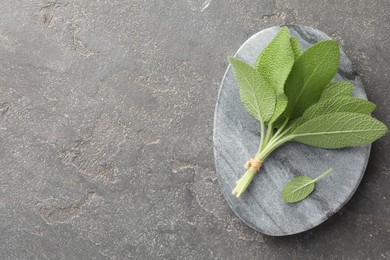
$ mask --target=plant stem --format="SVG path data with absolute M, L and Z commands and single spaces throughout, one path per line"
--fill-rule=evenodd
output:
M 255 175 L 258 172 L 254 172 L 250 167 L 245 173 L 237 182 L 235 187 L 232 192 L 233 195 L 237 197 L 237 198 L 241 196 L 242 192 L 243 194 L 247 188 Z M 259 156 L 259 152 L 258 153 L 255 158 L 261 161 L 264 161 L 265 157 L 263 157 Z M 259 147 L 259 151 L 262 149 L 262 144 L 263 146 L 264 141 L 261 141 Z M 264 132 L 262 132 L 262 136 L 264 136 Z M 263 130 L 265 129 L 263 128 L 262 128 Z
M 260 148 L 259 146 L 259 150 L 262 150 L 268 143 L 273 135 L 273 127 L 272 123 L 270 123 L 267 128 L 267 133 L 266 133 L 264 142 Z
M 265 134 L 265 129 L 264 122 L 260 121 L 261 128 L 260 129 L 260 136 L 261 134 L 259 149 L 261 149 L 262 148 L 264 144 Z
M 266 136 L 264 130 L 264 123 L 261 124 L 261 139 L 258 151 L 255 158 L 263 162 L 269 155 L 273 151 L 286 142 L 291 140 L 294 137 L 290 135 L 284 136 L 288 132 L 283 130 L 288 123 L 288 119 L 286 119 L 282 126 L 279 129 L 275 135 L 273 133 L 273 129 L 272 124 L 269 125 L 267 131 Z M 238 180 L 236 185 L 232 192 L 232 194 L 238 197 L 245 191 L 254 177 L 257 172 L 249 168 L 242 177 Z
M 236 196 L 237 198 L 240 197 L 243 192 L 245 192 L 246 189 L 252 180 L 254 176 L 256 173 L 249 169 L 248 169 L 242 177 L 238 180 L 236 185 L 232 192 L 232 194 Z
M 279 128 L 276 133 L 275 133 L 271 139 L 271 140 L 275 140 L 275 139 L 279 138 L 279 137 L 282 133 L 282 132 L 289 121 L 289 120 L 287 117 L 286 119 L 283 123 Z
M 259 157 L 265 158 L 269 156 L 269 154 L 273 152 L 276 149 L 282 145 L 286 142 L 291 141 L 289 140 L 293 139 L 293 136 L 287 135 L 289 136 L 282 136 L 279 138 L 278 138 L 272 142 L 272 141 L 259 153 Z
M 317 182 L 323 178 L 333 170 L 333 168 L 328 169 L 326 172 L 323 173 L 315 179 L 314 178 L 314 182 Z

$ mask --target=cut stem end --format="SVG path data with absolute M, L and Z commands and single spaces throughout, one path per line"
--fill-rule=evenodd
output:
M 241 196 L 242 192 L 243 194 L 247 188 L 255 175 L 260 169 L 262 165 L 263 162 L 257 158 L 252 158 L 254 159 L 250 159 L 245 165 L 245 169 L 246 167 L 248 169 L 244 175 L 238 180 L 236 185 L 232 192 L 233 195 L 237 197 L 237 198 Z

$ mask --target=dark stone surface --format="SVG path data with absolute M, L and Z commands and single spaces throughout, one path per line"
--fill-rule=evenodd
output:
M 260 138 L 260 125 L 258 121 L 250 116 L 246 111 L 240 100 L 237 83 L 230 65 L 221 84 L 215 113 L 214 138 L 215 162 L 219 182 L 226 198 L 231 207 L 238 216 L 252 228 L 268 235 L 277 236 L 296 234 L 310 229 L 325 221 L 336 212 L 351 198 L 362 178 L 366 167 L 370 151 L 370 146 L 364 146 L 346 149 L 330 150 L 322 149 L 296 143 L 289 143 L 281 147 L 270 155 L 265 161 L 260 172 L 255 175 L 252 183 L 244 194 L 239 199 L 232 195 L 236 182 L 246 170 L 242 167 L 248 159 L 253 157 L 257 151 Z M 302 175 L 310 176 L 314 179 L 331 167 L 335 168 L 333 172 L 316 185 L 316 190 L 310 197 L 298 203 L 289 204 L 282 201 L 281 192 L 284 186 L 295 177 Z M 235 56 L 253 66 L 256 58 L 281 29 L 278 25 L 264 30 L 250 37 L 239 49 Z M 355 85 L 354 95 L 360 98 L 366 99 L 364 89 L 360 80 L 352 70 L 350 62 L 343 51 L 341 51 L 340 66 L 334 81 L 348 81 Z M 310 27 L 293 25 L 289 27 L 290 34 L 298 39 L 303 50 L 318 41 L 330 39 L 330 37 L 319 31 Z
M 1 0 L 0 5 L 0 247 L 1 259 L 276 259 L 385 259 L 390 257 L 390 155 L 388 135 L 373 144 L 367 171 L 355 195 L 343 209 L 317 228 L 299 235 L 280 238 L 265 236 L 249 228 L 238 219 L 228 206 L 217 183 L 212 148 L 213 116 L 219 85 L 227 65 L 226 57 L 233 54 L 252 35 L 270 26 L 293 23 L 312 26 L 339 40 L 364 84 L 368 98 L 379 105 L 375 116 L 390 126 L 390 60 L 390 2 L 367 0 L 326 1 L 298 0 L 255 1 L 227 0 L 198 1 L 194 0 L 126 0 L 95 1 L 85 0 Z

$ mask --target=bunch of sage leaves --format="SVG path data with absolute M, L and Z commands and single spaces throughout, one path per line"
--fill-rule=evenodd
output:
M 293 141 L 313 146 L 330 149 L 367 145 L 384 135 L 387 131 L 387 126 L 370 116 L 377 106 L 371 102 L 351 96 L 354 85 L 347 81 L 332 82 L 339 66 L 340 54 L 338 42 L 331 40 L 326 40 L 318 42 L 302 52 L 298 40 L 290 35 L 288 28 L 283 27 L 269 44 L 259 55 L 253 66 L 233 57 L 228 58 L 234 72 L 238 85 L 241 100 L 248 113 L 260 122 L 260 143 L 257 154 L 247 163 L 248 169 L 241 179 L 239 179 L 233 191 L 233 195 L 239 197 L 246 189 L 263 162 L 272 152 L 286 142 Z M 288 195 L 284 195 L 284 200 L 288 202 Z M 256 167 L 252 166 L 256 163 Z

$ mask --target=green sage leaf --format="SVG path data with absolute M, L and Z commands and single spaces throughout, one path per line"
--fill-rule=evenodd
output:
M 324 177 L 328 174 L 334 169 L 332 167 L 315 179 L 311 179 L 310 177 L 304 176 L 300 176 L 295 178 L 289 182 L 287 183 L 282 192 L 282 198 L 285 202 L 290 203 L 294 203 L 302 200 L 308 196 L 312 193 L 315 187 L 315 183 Z
M 292 37 L 291 39 L 290 37 L 290 42 L 294 55 L 295 60 L 296 60 L 301 56 L 302 52 L 301 48 L 300 47 L 298 39 L 294 37 Z
M 323 91 L 321 95 L 320 100 L 333 98 L 341 96 L 351 96 L 353 91 L 354 85 L 351 83 L 347 81 L 342 81 L 338 82 L 332 82 L 328 84 L 328 85 Z
M 323 100 L 315 104 L 310 107 L 303 113 L 302 118 L 306 121 L 322 115 L 337 112 L 348 112 L 364 114 L 369 114 L 373 112 L 376 108 L 375 104 L 369 101 L 358 98 L 355 98 L 347 96 L 338 96 L 340 97 L 331 98 Z
M 298 59 L 295 63 L 286 81 L 285 88 L 285 93 L 288 98 L 288 104 L 285 113 L 286 117 L 293 119 L 298 117 L 309 107 L 318 101 L 323 90 L 335 75 L 337 71 L 339 62 L 339 48 L 337 42 L 333 40 L 324 40 L 326 41 L 321 41 L 308 48 Z
M 291 47 L 290 42 L 290 35 L 288 29 L 284 26 L 273 39 L 267 47 L 261 52 L 256 61 L 254 68 L 261 74 L 265 81 L 273 87 L 277 93 L 284 93 L 284 85 L 294 63 L 294 54 Z
M 286 185 L 282 192 L 282 197 L 284 201 L 290 203 L 294 203 L 302 200 L 312 193 L 315 187 L 315 185 L 314 180 L 309 177 L 305 176 L 300 176 L 295 178 Z
M 276 97 L 277 101 L 276 102 L 275 110 L 272 116 L 269 121 L 273 123 L 278 121 L 283 113 L 286 107 L 287 107 L 288 101 L 287 97 L 283 94 L 278 94 Z
M 267 47 L 260 54 L 257 59 L 254 67 L 261 75 L 268 84 L 275 90 L 276 96 L 276 103 L 273 116 L 269 120 L 270 122 L 274 122 L 284 111 L 287 105 L 287 98 L 284 93 L 284 85 L 294 63 L 294 54 L 290 42 L 290 35 L 287 28 L 283 27 L 278 33 Z M 264 121 L 268 123 L 268 119 Z
M 321 98 L 319 102 L 313 105 L 306 110 L 301 117 L 296 120 L 292 126 L 291 131 L 307 121 L 315 118 L 322 115 L 338 112 L 347 112 L 363 114 L 369 114 L 373 112 L 376 108 L 375 104 L 369 101 L 361 99 L 348 96 L 338 96 L 338 97 L 323 99 Z
M 387 132 L 387 128 L 384 124 L 368 115 L 356 113 L 344 112 L 336 112 L 316 117 L 305 122 L 292 131 L 290 135 L 295 141 L 318 147 L 332 149 L 365 145 L 369 144 L 382 136 Z
M 237 59 L 233 57 L 229 57 L 229 61 L 233 68 L 238 85 L 241 100 L 249 114 L 261 122 L 265 122 L 269 120 L 272 116 L 274 112 L 275 108 L 276 101 L 276 97 L 274 89 L 270 86 L 258 72 L 249 65 L 244 62 Z

